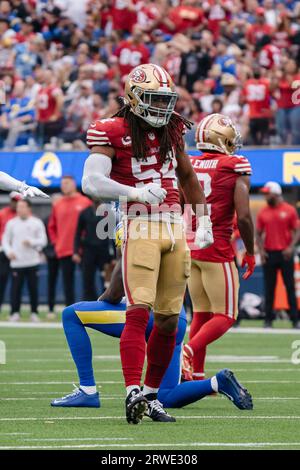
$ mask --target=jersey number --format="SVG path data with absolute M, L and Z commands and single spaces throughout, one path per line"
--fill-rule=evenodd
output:
M 177 162 L 175 158 L 170 159 L 164 163 L 159 171 L 152 168 L 146 169 L 144 168 L 148 166 L 152 166 L 157 164 L 157 156 L 153 155 L 147 158 L 147 161 L 139 161 L 135 158 L 132 158 L 132 173 L 135 178 L 140 181 L 134 185 L 137 187 L 142 187 L 150 182 L 155 183 L 161 186 L 161 182 L 162 178 L 167 179 L 171 179 L 173 182 L 173 186 L 176 190 L 178 188 L 177 179 L 176 175 L 175 170 L 177 166 Z M 144 182 L 148 179 L 147 183 Z

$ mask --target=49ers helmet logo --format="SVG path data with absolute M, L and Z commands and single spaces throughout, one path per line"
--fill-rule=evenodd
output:
M 143 70 L 142 68 L 137 68 L 130 74 L 130 78 L 133 82 L 140 83 L 144 82 L 146 79 L 146 74 Z
M 219 125 L 227 127 L 232 125 L 232 123 L 230 119 L 226 118 L 220 118 L 218 121 L 218 123 Z

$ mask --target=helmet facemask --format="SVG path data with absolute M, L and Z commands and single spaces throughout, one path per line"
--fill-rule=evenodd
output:
M 178 96 L 176 92 L 161 89 L 157 91 L 149 90 L 145 90 L 137 86 L 130 90 L 136 99 L 137 105 L 131 108 L 133 112 L 153 127 L 161 127 L 167 125 L 174 111 Z

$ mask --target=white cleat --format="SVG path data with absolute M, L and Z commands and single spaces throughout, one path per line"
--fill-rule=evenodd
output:
M 48 320 L 52 320 L 56 319 L 56 314 L 53 312 L 48 312 L 46 316 L 46 317 Z
M 17 312 L 13 313 L 9 318 L 9 321 L 12 322 L 18 322 L 20 319 L 20 314 Z
M 31 322 L 35 323 L 39 323 L 41 321 L 37 313 L 32 313 L 30 318 L 31 320 Z

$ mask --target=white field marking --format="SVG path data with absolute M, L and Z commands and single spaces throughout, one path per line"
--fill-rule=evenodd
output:
M 62 329 L 62 323 L 54 322 L 56 323 L 44 322 L 37 323 L 25 322 L 21 322 L 13 323 L 2 321 L 0 323 L 0 327 L 3 328 L 10 328 L 14 329 L 18 328 L 23 329 Z
M 128 448 L 139 447 L 146 448 L 168 447 L 172 448 L 177 447 L 184 447 L 182 448 L 191 447 L 240 447 L 252 448 L 267 447 L 300 447 L 300 442 L 296 443 L 284 442 L 258 442 L 254 443 L 242 442 L 227 442 L 223 443 L 217 442 L 216 443 L 210 442 L 185 442 L 183 443 L 155 443 L 127 444 L 89 444 L 67 445 L 43 446 L 0 446 L 0 450 L 27 449 L 68 449 L 75 448 L 73 449 L 86 448 L 105 448 L 109 447 L 118 448 Z
M 265 329 L 261 327 L 238 327 L 236 328 L 231 328 L 227 333 L 240 334 L 277 334 L 298 335 L 300 334 L 300 330 L 296 330 L 287 328 L 267 328 Z M 15 329 L 62 329 L 62 322 L 57 322 L 53 323 L 47 322 L 36 323 L 24 322 L 11 323 L 7 321 L 0 321 L 0 327 L 10 329 L 10 328 Z
M 291 415 L 273 416 L 261 416 L 239 415 L 210 415 L 188 416 L 175 415 L 176 419 L 189 420 L 218 420 L 222 419 L 251 420 L 285 420 L 289 419 L 294 420 L 299 420 L 300 416 L 296 415 L 290 416 Z M 49 416 L 47 417 L 10 417 L 0 418 L 0 422 L 5 421 L 14 421 L 18 422 L 27 421 L 48 421 L 83 420 L 124 420 L 124 416 L 80 416 L 72 417 L 68 416 L 62 417 L 53 417 Z
M 270 401 L 268 400 L 275 401 L 283 401 L 296 400 L 300 400 L 300 397 L 254 397 L 255 402 L 256 401 L 258 400 L 265 401 Z
M 279 328 L 266 328 L 266 329 L 259 327 L 239 327 L 235 328 L 231 328 L 228 332 L 230 333 L 237 334 L 256 334 L 279 335 L 283 334 L 290 335 L 298 335 L 300 334 L 300 330 Z
M 0 398 L 0 402 L 3 401 L 32 401 L 53 400 L 53 394 L 52 396 L 30 397 L 14 397 Z M 255 402 L 256 401 L 258 400 L 263 401 L 283 401 L 300 400 L 300 396 L 298 397 L 254 397 Z M 101 400 L 117 400 L 119 401 L 125 397 L 121 395 L 119 396 L 103 396 L 101 393 Z M 218 397 L 223 400 L 227 399 L 226 398 L 220 394 Z M 202 400 L 205 398 L 210 398 L 208 394 L 200 400 Z M 63 392 L 52 392 L 59 394 L 63 395 Z M 217 398 L 214 395 L 213 399 Z
M 278 373 L 287 372 L 291 372 L 295 373 L 296 372 L 300 372 L 300 368 L 298 368 L 294 366 L 294 368 L 267 368 L 251 368 L 243 369 L 239 368 L 234 368 L 234 373 L 239 373 L 248 372 L 246 373 L 255 372 L 274 372 Z M 216 371 L 215 369 L 209 368 L 211 369 L 206 369 L 206 372 L 211 372 L 215 373 Z M 101 372 L 100 368 L 97 372 Z M 19 373 L 19 370 L 15 372 Z
M 73 369 L 61 369 L 50 370 L 44 369 L 18 370 L 11 369 L 9 370 L 1 370 L 1 375 L 4 374 L 14 374 L 19 373 L 17 374 L 23 373 L 30 374 L 37 373 L 41 374 L 46 373 L 44 374 L 61 373 L 71 373 L 76 374 L 76 371 Z M 122 369 L 118 369 L 94 369 L 94 372 L 99 373 L 122 373 Z
M 14 397 L 4 398 L 0 398 L 0 402 L 3 401 L 32 401 L 53 400 L 53 396 L 49 397 L 44 397 L 46 396 L 42 397 Z M 120 401 L 120 398 L 112 397 L 105 397 L 101 396 L 101 400 L 116 400 Z
M 33 433 L 19 432 L 9 432 L 5 433 L 0 433 L 0 436 L 10 436 L 25 435 L 30 435 Z
M 215 363 L 215 364 L 227 362 L 236 363 L 257 363 L 280 364 L 291 364 L 291 359 L 280 359 L 276 356 L 247 356 L 215 355 L 213 356 L 207 356 L 206 361 L 210 363 Z M 49 358 L 31 359 L 33 358 L 25 359 L 11 359 L 9 364 L 16 363 L 20 363 L 24 364 L 31 363 L 54 363 L 61 362 L 65 363 L 70 361 L 70 356 L 66 353 L 65 359 L 61 358 Z M 94 356 L 92 360 L 120 360 L 120 356 Z M 297 370 L 296 368 L 292 370 Z
M 0 385 L 53 385 L 67 385 L 71 383 L 69 382 L 55 381 L 40 381 L 36 382 L 0 382 Z M 292 380 L 277 380 L 279 381 L 273 380 L 244 380 L 242 381 L 246 383 L 259 384 L 257 383 L 266 384 L 298 384 L 300 383 L 299 379 L 298 381 Z M 104 384 L 117 385 L 122 384 L 125 382 L 121 381 L 100 381 L 102 385 Z
M 300 382 L 300 381 L 290 380 L 253 380 L 249 380 L 245 379 L 247 380 L 243 380 L 243 382 L 251 384 L 260 384 L 258 383 L 267 384 L 299 384 Z
M 70 385 L 70 382 L 54 381 L 44 382 L 38 381 L 40 382 L 0 382 L 0 385 L 53 385 Z M 122 381 L 101 381 L 101 384 L 124 384 L 124 382 Z
M 109 437 L 97 438 L 91 437 L 85 438 L 80 437 L 76 438 L 41 438 L 43 439 L 35 438 L 30 438 L 22 439 L 25 441 L 35 442 L 33 441 L 42 442 L 56 442 L 61 441 L 65 442 L 72 441 L 132 441 L 135 439 L 133 438 L 125 438 Z

